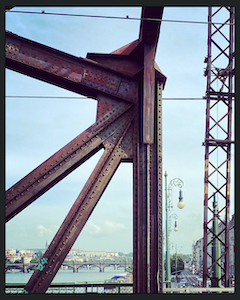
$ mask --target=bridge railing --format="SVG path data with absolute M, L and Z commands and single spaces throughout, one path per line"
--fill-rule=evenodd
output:
M 133 294 L 133 283 L 97 283 L 76 284 L 74 283 L 59 283 L 57 284 L 51 284 L 46 293 L 49 294 Z M 195 294 L 202 293 L 234 293 L 235 291 L 234 287 L 229 288 L 163 288 L 163 293 L 191 293 Z M 5 284 L 5 294 L 24 294 L 24 284 Z
M 57 284 L 51 284 L 47 291 L 45 292 L 48 294 L 132 294 L 133 292 L 133 284 L 131 283 L 105 283 L 107 284 L 101 283 L 88 283 L 84 284 L 66 283 L 59 283 Z M 21 294 L 25 293 L 24 290 L 24 286 L 26 285 L 20 284 L 6 284 L 5 287 L 5 294 Z

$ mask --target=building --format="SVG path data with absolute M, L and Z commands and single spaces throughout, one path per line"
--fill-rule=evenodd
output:
M 192 259 L 191 263 L 192 267 L 192 271 L 196 274 L 200 276 L 202 276 L 203 268 L 203 238 L 200 239 L 193 243 L 192 248 Z M 230 258 L 229 273 L 229 277 L 230 279 L 234 278 L 235 274 L 235 246 L 234 237 L 235 227 L 234 223 L 235 215 L 232 215 L 231 217 L 229 229 L 229 244 L 230 250 L 229 254 Z M 223 225 L 220 221 L 219 224 L 219 232 L 221 232 L 224 228 L 223 229 Z M 225 232 L 223 232 L 220 236 L 221 240 L 224 241 L 225 237 Z M 208 266 L 210 266 L 212 262 L 210 257 L 208 257 L 207 262 Z M 211 242 L 208 247 L 208 252 L 211 253 L 211 246 L 212 248 Z M 210 242 L 212 237 L 210 233 L 208 235 L 208 242 Z M 224 251 L 224 248 L 221 244 L 221 255 Z M 221 264 L 224 268 L 224 259 L 221 259 Z
M 5 249 L 5 255 L 11 255 L 16 254 L 16 250 L 11 248 L 9 249 Z
M 10 262 L 15 263 L 13 262 L 17 261 L 21 259 L 20 254 L 5 254 L 5 258 L 9 260 Z
M 75 249 L 71 249 L 68 254 L 67 259 L 73 260 L 77 260 L 81 261 L 82 259 L 87 260 L 91 258 L 100 259 L 108 258 L 109 259 L 113 259 L 116 257 L 118 257 L 118 252 L 115 250 L 112 252 L 103 251 L 99 250 L 88 250 L 82 249 L 84 250 Z

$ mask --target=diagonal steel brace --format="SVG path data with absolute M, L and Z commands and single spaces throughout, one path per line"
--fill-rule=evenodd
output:
M 45 293 L 52 280 L 56 274 L 64 260 L 74 243 L 92 212 L 115 172 L 121 161 L 126 155 L 124 149 L 128 147 L 128 141 L 124 141 L 125 136 L 130 127 L 132 118 L 132 114 L 131 110 L 127 117 L 123 119 L 118 131 L 112 136 L 107 141 L 104 152 L 96 166 L 75 202 L 52 241 L 44 255 L 44 258 L 48 259 L 48 263 L 42 271 L 36 269 L 24 289 L 30 293 Z

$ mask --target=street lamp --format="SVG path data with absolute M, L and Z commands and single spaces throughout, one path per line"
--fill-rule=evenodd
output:
M 183 201 L 181 200 L 183 199 L 182 194 L 181 188 L 182 188 L 184 184 L 182 180 L 178 178 L 172 179 L 169 184 L 167 189 L 167 172 L 165 171 L 165 185 L 166 205 L 166 287 L 171 287 L 171 273 L 170 260 L 169 241 L 169 233 L 168 218 L 169 208 L 172 208 L 171 198 L 171 194 L 173 186 L 176 186 L 180 188 L 179 197 L 179 201 L 177 205 L 181 210 L 185 205 Z M 177 232 L 178 230 L 176 220 L 175 223 L 174 231 Z
M 177 220 L 178 216 L 174 213 L 175 214 L 170 214 L 170 218 L 171 217 L 175 219 L 175 223 L 173 231 L 174 230 L 176 233 L 178 231 L 177 222 Z
M 174 231 L 177 232 L 178 231 L 177 222 L 176 220 L 175 222 Z
M 179 202 L 177 204 L 178 208 L 180 209 L 184 208 L 185 204 L 182 199 L 183 199 L 182 194 L 182 192 L 180 188 L 179 195 Z

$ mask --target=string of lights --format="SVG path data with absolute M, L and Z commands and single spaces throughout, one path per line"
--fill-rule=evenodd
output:
M 14 13 L 33 14 L 43 15 L 60 16 L 82 17 L 95 18 L 115 19 L 122 20 L 133 20 L 137 21 L 142 20 L 148 21 L 163 22 L 173 22 L 180 23 L 199 24 L 203 24 L 205 25 L 211 23 L 211 24 L 220 25 L 236 25 L 232 23 L 209 22 L 207 21 L 202 21 L 182 20 L 172 20 L 168 19 L 148 18 L 142 18 L 130 17 L 127 15 L 126 17 L 110 16 L 89 15 L 81 14 L 62 13 L 46 12 L 44 10 L 40 12 L 28 11 L 7 10 L 6 12 Z

